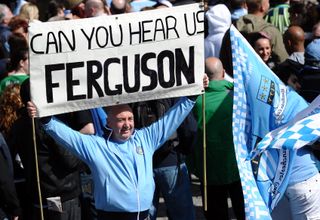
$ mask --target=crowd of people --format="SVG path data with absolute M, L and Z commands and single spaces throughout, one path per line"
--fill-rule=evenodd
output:
M 260 58 L 290 89 L 294 90 L 310 103 L 320 94 L 320 6 L 319 0 L 216 0 L 205 1 L 204 65 L 206 74 L 204 79 L 205 95 L 205 122 L 207 129 L 203 128 L 202 97 L 188 97 L 154 100 L 86 110 L 34 119 L 38 112 L 30 97 L 30 91 L 28 47 L 28 25 L 32 22 L 48 22 L 104 16 L 174 7 L 200 1 L 186 0 L 73 0 L 28 1 L 18 0 L 14 1 L 0 1 L 0 171 L 0 220 L 14 219 L 91 220 L 111 219 L 116 220 L 157 219 L 160 195 L 164 198 L 168 218 L 172 220 L 192 220 L 196 218 L 192 197 L 190 174 L 196 174 L 203 186 L 203 134 L 205 130 L 207 146 L 207 209 L 203 212 L 207 219 L 229 219 L 227 198 L 231 198 L 232 206 L 237 220 L 245 219 L 244 201 L 233 143 L 232 128 L 233 80 L 230 56 L 226 54 L 225 42 L 230 26 L 234 25 L 246 39 Z M 293 207 L 292 219 L 320 219 L 320 201 L 320 184 L 314 187 L 312 194 L 303 206 L 296 206 L 300 190 L 296 186 L 301 183 L 295 179 L 290 182 L 286 196 Z M 304 149 L 297 163 L 304 163 L 304 177 L 314 182 L 320 181 L 319 172 L 314 165 L 317 159 L 311 151 Z M 298 195 L 291 195 L 295 189 Z M 38 163 L 39 173 L 35 172 Z M 39 181 L 41 190 L 36 186 Z M 35 138 L 32 131 L 35 126 Z

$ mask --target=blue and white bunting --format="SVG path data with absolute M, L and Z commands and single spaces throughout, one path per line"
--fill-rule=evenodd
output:
M 318 96 L 310 105 L 309 107 L 300 113 L 291 121 L 287 124 L 277 129 L 272 131 L 265 136 L 259 143 L 256 148 L 257 154 L 267 149 L 273 148 L 282 149 L 293 149 L 295 150 L 307 145 L 311 144 L 316 141 L 320 138 L 320 96 Z

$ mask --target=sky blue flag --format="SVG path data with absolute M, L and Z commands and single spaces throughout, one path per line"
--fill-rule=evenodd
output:
M 105 128 L 107 123 L 107 115 L 105 111 L 104 111 L 102 107 L 98 107 L 100 108 L 96 108 L 90 109 L 91 115 L 93 120 L 93 124 L 95 129 L 95 135 L 97 135 L 101 137 L 104 135 Z
M 267 133 L 285 124 L 289 121 L 299 112 L 308 106 L 307 102 L 295 92 L 287 87 L 265 64 L 235 27 L 231 25 L 230 32 L 230 38 L 231 42 L 234 82 L 233 126 L 233 133 L 235 149 L 245 202 L 245 207 L 246 219 L 271 219 L 270 213 L 281 198 L 287 186 L 292 163 L 294 159 L 294 155 L 293 150 L 283 149 L 272 149 L 264 152 L 258 160 L 250 160 L 251 154 L 257 142 L 261 140 Z
M 308 107 L 298 114 L 295 118 L 285 125 L 278 128 L 268 133 L 259 143 L 256 148 L 256 155 L 266 150 L 271 148 L 275 148 L 279 149 L 281 148 L 288 149 L 292 149 L 296 150 L 306 145 L 312 144 L 320 138 L 320 94 Z

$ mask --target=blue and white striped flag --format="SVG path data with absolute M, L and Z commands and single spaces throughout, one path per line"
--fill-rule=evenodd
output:
M 258 164 L 254 163 L 249 159 L 256 143 L 264 137 L 269 132 L 285 124 L 289 121 L 299 112 L 308 106 L 307 102 L 295 92 L 289 89 L 283 83 L 265 64 L 235 27 L 231 25 L 230 32 L 230 36 L 232 53 L 234 84 L 233 125 L 233 132 L 236 156 L 244 195 L 246 219 L 271 219 L 270 213 L 282 196 L 287 185 L 289 175 L 291 168 L 291 164 L 294 158 L 294 154 L 292 150 L 274 149 L 264 152 L 261 156 Z
M 318 96 L 310 105 L 307 109 L 304 110 L 300 113 L 291 121 L 287 124 L 279 128 L 274 130 L 269 133 L 260 141 L 255 150 L 258 154 L 267 149 L 274 148 L 281 149 L 279 148 L 288 149 L 292 149 L 296 150 L 306 145 L 311 144 L 316 141 L 320 138 L 320 96 Z

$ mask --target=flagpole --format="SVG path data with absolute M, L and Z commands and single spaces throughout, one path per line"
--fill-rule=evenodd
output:
M 202 94 L 202 115 L 203 123 L 202 121 L 203 133 L 203 181 L 203 205 L 204 211 L 207 211 L 207 178 L 206 153 L 206 123 L 205 104 L 205 94 L 206 93 Z M 207 0 L 201 0 L 202 5 L 201 6 L 204 11 L 206 10 L 207 4 Z
M 203 203 L 204 211 L 207 211 L 207 175 L 207 168 L 206 163 L 207 165 L 206 158 L 206 122 L 205 105 L 205 94 L 206 93 L 202 94 L 202 116 L 203 122 L 202 120 L 203 134 L 203 192 L 204 200 L 203 198 L 204 204 Z
M 31 118 L 32 122 L 32 129 L 33 141 L 34 149 L 35 163 L 36 175 L 37 185 L 39 200 L 40 214 L 41 220 L 44 220 L 43 206 L 42 201 L 42 197 L 40 183 L 39 169 L 37 151 L 36 133 L 35 130 L 35 118 L 33 117 Z M 28 51 L 28 57 L 30 61 L 30 48 Z M 30 73 L 30 62 L 28 62 L 28 69 Z M 30 20 L 28 23 L 28 29 L 30 26 Z M 28 35 L 28 37 L 28 43 L 30 40 Z
M 36 173 L 37 185 L 39 197 L 39 204 L 40 208 L 41 220 L 44 220 L 43 207 L 42 202 L 42 198 L 40 184 L 39 168 L 38 164 L 37 149 L 36 139 L 35 130 L 35 119 L 33 116 L 32 121 L 33 137 L 34 149 L 35 163 Z

